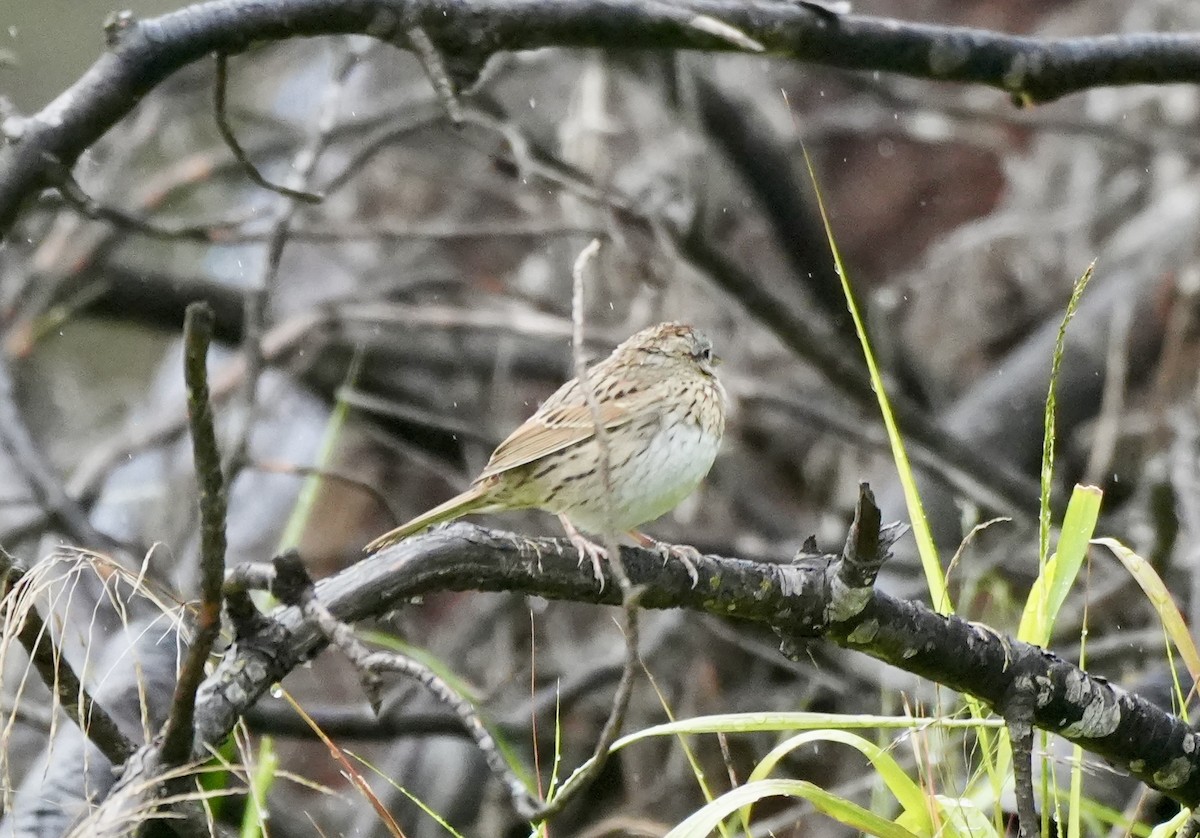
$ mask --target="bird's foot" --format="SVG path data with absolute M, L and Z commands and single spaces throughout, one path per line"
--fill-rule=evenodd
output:
M 594 575 L 602 593 L 606 584 L 606 578 L 603 563 L 608 557 L 608 551 L 603 547 L 591 541 L 574 526 L 565 515 L 559 514 L 559 518 L 567 537 L 578 552 L 581 567 L 585 559 L 590 559 Z
M 516 536 L 514 539 L 519 551 L 523 552 L 527 550 L 533 553 L 536 557 L 538 571 L 542 573 L 543 567 L 543 557 L 541 545 L 535 540 L 522 536 Z
M 698 585 L 699 577 L 698 569 L 695 563 L 701 556 L 700 552 L 694 547 L 689 545 L 677 545 L 659 541 L 636 530 L 632 530 L 628 533 L 641 547 L 658 552 L 663 559 L 664 565 L 673 558 L 682 562 L 692 581 L 693 589 Z

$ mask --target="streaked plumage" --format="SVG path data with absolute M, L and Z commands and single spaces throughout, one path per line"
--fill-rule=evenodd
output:
M 496 449 L 482 473 L 464 493 L 372 541 L 367 550 L 379 550 L 428 527 L 468 514 L 537 507 L 559 515 L 577 547 L 596 562 L 596 545 L 581 546 L 570 524 L 593 534 L 630 531 L 672 509 L 697 487 L 713 463 L 724 431 L 726 395 L 713 370 L 716 363 L 709 340 L 691 327 L 680 323 L 663 323 L 636 333 L 588 371 L 587 378 L 594 391 L 608 442 L 612 494 L 607 503 L 594 417 L 577 378 L 566 382 Z

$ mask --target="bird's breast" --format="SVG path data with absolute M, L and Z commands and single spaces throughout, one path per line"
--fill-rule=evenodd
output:
M 609 432 L 611 494 L 606 505 L 602 474 L 596 469 L 594 481 L 579 481 L 578 490 L 564 494 L 564 512 L 581 528 L 595 535 L 606 531 L 608 514 L 614 531 L 625 532 L 661 516 L 675 507 L 696 489 L 713 464 L 721 441 L 720 433 L 690 417 L 659 414 Z

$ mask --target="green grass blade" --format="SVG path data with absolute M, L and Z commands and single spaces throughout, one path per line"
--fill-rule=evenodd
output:
M 1176 604 L 1166 584 L 1150 563 L 1117 540 L 1110 538 L 1095 538 L 1092 543 L 1106 547 L 1113 553 L 1139 585 L 1154 609 L 1165 631 L 1178 650 L 1193 681 L 1200 680 L 1200 652 L 1185 619 Z
M 843 798 L 830 793 L 811 783 L 803 781 L 775 779 L 748 783 L 730 791 L 703 807 L 669 832 L 665 838 L 707 838 L 728 816 L 744 806 L 750 805 L 764 798 L 782 796 L 807 800 L 815 808 L 851 828 L 883 838 L 917 838 L 916 834 Z
M 923 834 L 936 834 L 941 838 L 998 838 L 1002 834 L 979 808 L 969 800 L 945 795 L 936 795 L 934 801 L 942 817 L 942 828 L 940 832 Z
M 318 473 L 312 473 L 305 478 L 295 506 L 292 511 L 279 544 L 279 553 L 299 546 L 319 494 L 324 478 Z M 332 458 L 351 409 L 349 403 L 339 396 L 326 426 L 317 460 L 317 472 L 327 467 Z M 362 361 L 362 352 L 360 348 L 355 351 L 346 375 L 345 387 L 353 386 L 357 379 Z
M 755 733 L 830 729 L 845 730 L 882 728 L 907 730 L 940 729 L 972 729 L 980 727 L 1003 728 L 1002 719 L 991 719 L 984 721 L 936 717 L 916 718 L 910 716 L 852 715 L 798 711 L 780 711 L 760 713 L 716 714 L 660 724 L 625 735 L 614 743 L 612 750 L 615 751 L 641 740 L 664 736 L 725 733 Z
M 1067 309 L 1060 325 L 1054 350 L 1044 416 L 1044 433 L 1041 466 L 1041 483 L 1039 521 L 1039 568 L 1044 567 L 1049 557 L 1050 522 L 1051 516 L 1051 497 L 1055 443 L 1056 388 L 1065 349 L 1065 337 L 1067 328 L 1077 309 L 1083 293 L 1094 272 L 1095 264 L 1094 260 L 1074 285 Z
M 274 783 L 279 765 L 279 758 L 270 737 L 264 736 L 260 741 L 257 757 L 257 764 L 250 783 L 250 792 L 244 812 L 240 832 L 241 838 L 258 838 L 267 834 L 266 823 L 266 800 L 270 790 Z
M 848 310 L 852 318 L 882 415 L 893 457 L 903 489 L 908 511 L 932 603 L 937 611 L 944 614 L 954 613 L 937 549 L 920 498 L 912 468 L 891 408 L 882 377 L 875 359 L 832 229 L 810 156 L 804 147 L 804 157 L 816 196 L 817 204 L 846 300 Z
M 1167 821 L 1154 827 L 1150 833 L 1151 838 L 1172 838 L 1180 832 L 1188 823 L 1191 819 L 1192 811 L 1187 809 L 1183 809 L 1178 813 Z
M 926 796 L 922 790 L 905 772 L 888 750 L 858 735 L 847 731 L 826 729 L 811 731 L 794 736 L 779 744 L 760 760 L 747 779 L 748 783 L 767 779 L 778 763 L 797 749 L 811 743 L 837 743 L 856 748 L 869 760 L 906 815 L 906 826 L 922 834 L 928 834 L 934 829 Z M 750 816 L 749 806 L 742 810 L 743 823 L 748 823 Z
M 1026 601 L 1017 635 L 1019 640 L 1044 647 L 1049 643 L 1055 620 L 1073 586 L 1084 561 L 1098 518 L 1103 493 L 1098 487 L 1077 485 L 1073 492 L 1064 518 L 1057 551 L 1043 565 Z
M 1082 804 L 1082 764 L 1084 756 L 1083 749 L 1078 745 L 1073 745 L 1072 750 L 1072 768 L 1070 776 L 1069 801 L 1067 823 L 1067 838 L 1081 838 L 1083 809 Z

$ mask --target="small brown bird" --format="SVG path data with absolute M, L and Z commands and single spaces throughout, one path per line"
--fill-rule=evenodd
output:
M 472 514 L 539 507 L 557 515 L 582 560 L 590 559 L 599 582 L 604 583 L 601 561 L 608 553 L 582 535 L 576 527 L 591 534 L 626 533 L 637 541 L 683 559 L 696 582 L 696 570 L 687 557 L 694 549 L 663 545 L 636 531 L 637 527 L 671 510 L 695 489 L 713 465 L 723 435 L 727 396 L 713 369 L 719 363 L 707 338 L 686 324 L 667 322 L 642 330 L 617 347 L 610 356 L 589 369 L 586 378 L 595 395 L 608 447 L 611 496 L 607 497 L 596 425 L 579 379 L 568 380 L 495 450 L 484 470 L 465 492 L 373 540 L 366 549 L 374 552 L 430 526 Z

